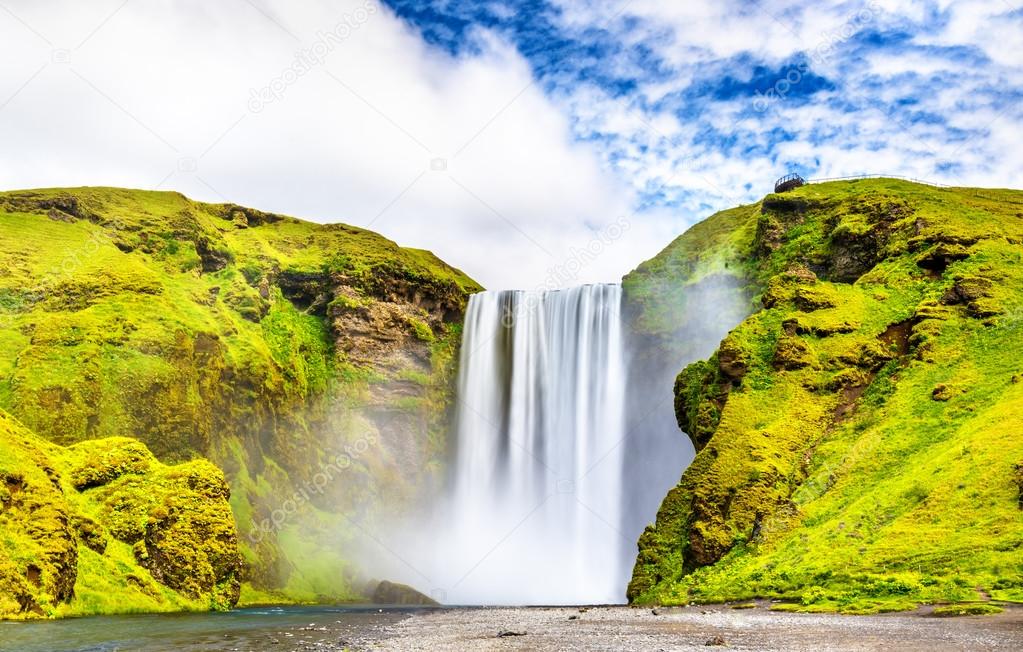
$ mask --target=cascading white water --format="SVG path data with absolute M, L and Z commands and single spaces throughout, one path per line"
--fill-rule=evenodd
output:
M 484 292 L 470 298 L 464 329 L 458 390 L 456 447 L 447 524 L 435 543 L 443 558 L 437 565 L 446 602 L 454 604 L 573 604 L 622 602 L 628 569 L 623 568 L 622 545 L 635 546 L 620 534 L 625 371 L 620 317 L 621 289 L 619 285 L 589 285 L 566 290 L 543 292 Z

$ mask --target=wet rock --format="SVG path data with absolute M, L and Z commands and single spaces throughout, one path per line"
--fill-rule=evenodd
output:
M 496 636 L 498 638 L 518 637 L 527 635 L 526 631 L 501 630 L 503 631 L 498 632 Z
M 727 644 L 726 640 L 720 635 L 715 635 L 709 639 L 705 642 L 705 646 L 726 646 Z
M 440 606 L 436 600 L 405 584 L 390 582 L 385 580 L 378 583 L 371 595 L 371 601 L 376 604 L 386 605 Z
M 720 372 L 727 378 L 733 381 L 738 381 L 742 379 L 749 370 L 749 355 L 743 348 L 734 338 L 728 337 L 721 344 L 718 354 L 718 364 Z

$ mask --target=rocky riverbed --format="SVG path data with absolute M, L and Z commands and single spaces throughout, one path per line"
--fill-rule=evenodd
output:
M 933 618 L 928 607 L 915 612 L 872 616 L 846 616 L 771 612 L 766 604 L 754 608 L 736 609 L 725 606 L 707 606 L 656 610 L 622 607 L 445 609 L 415 613 L 349 642 L 352 649 L 405 651 L 534 650 L 625 651 L 730 649 L 767 651 L 868 650 L 895 649 L 902 651 L 972 650 L 1023 650 L 1023 608 L 1009 608 L 1003 614 L 953 618 Z
M 909 613 L 869 616 L 792 614 L 770 611 L 770 603 L 762 602 L 751 608 L 737 609 L 722 605 L 650 610 L 625 607 L 487 608 L 378 608 L 369 606 L 244 608 L 224 613 L 206 613 L 92 617 L 49 621 L 0 622 L 0 652 L 112 652 L 116 651 L 177 652 L 303 651 L 308 652 L 430 651 L 484 651 L 565 650 L 575 651 L 784 650 L 887 650 L 936 652 L 946 650 L 1023 650 L 1023 606 L 1007 608 L 1003 614 L 937 619 L 928 607 Z

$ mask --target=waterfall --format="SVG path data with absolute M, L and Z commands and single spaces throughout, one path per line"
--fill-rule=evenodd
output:
M 623 602 L 628 569 L 623 564 L 622 548 L 636 545 L 621 534 L 621 504 L 624 383 L 625 376 L 620 315 L 621 287 L 607 284 L 544 292 L 486 292 L 470 297 L 464 328 L 458 386 L 456 434 L 447 525 L 437 535 L 442 542 L 445 601 L 452 604 L 574 604 Z

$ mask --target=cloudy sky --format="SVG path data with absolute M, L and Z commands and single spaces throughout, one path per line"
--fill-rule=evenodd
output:
M 1023 186 L 1023 0 L 829 2 L 596 0 L 514 2 L 370 0 L 0 0 L 0 188 L 106 185 L 177 190 L 199 200 L 230 201 L 325 222 L 341 221 L 371 228 L 405 245 L 428 248 L 493 289 L 614 281 L 713 210 L 762 197 L 776 177 L 793 170 L 814 178 L 883 172 L 960 185 Z

